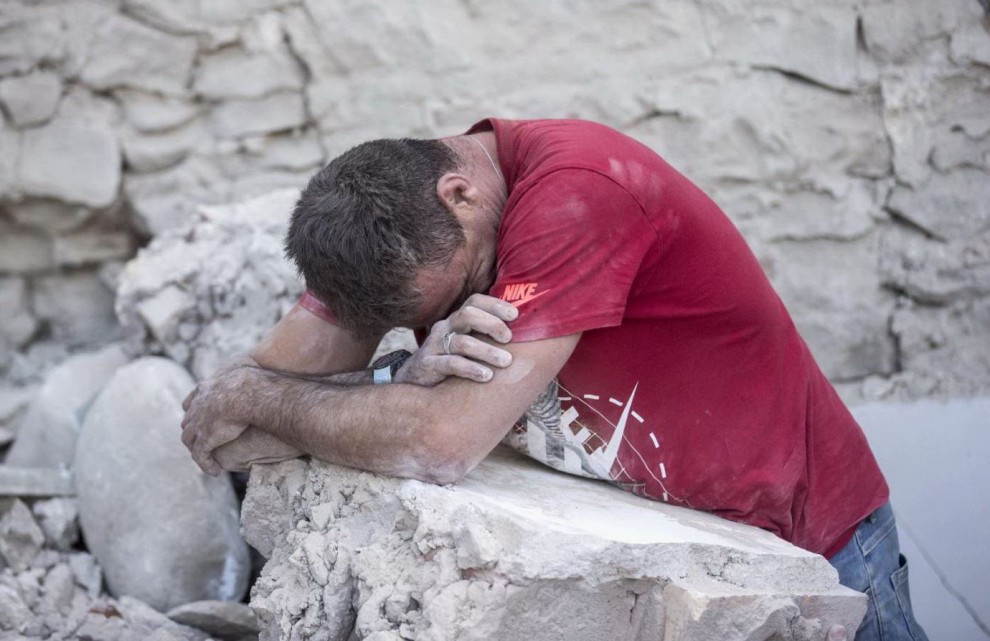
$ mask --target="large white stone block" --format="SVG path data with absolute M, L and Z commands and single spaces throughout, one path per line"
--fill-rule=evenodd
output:
M 62 90 L 62 80 L 58 75 L 50 71 L 38 71 L 25 76 L 6 78 L 0 82 L 0 100 L 15 125 L 23 127 L 36 125 L 46 122 L 55 112 Z
M 85 419 L 79 436 L 74 465 L 82 527 L 87 545 L 102 567 L 111 594 L 136 596 L 162 612 L 188 602 L 214 599 L 238 601 L 245 591 L 250 567 L 247 549 L 238 532 L 238 514 L 236 498 L 228 476 L 210 477 L 199 470 L 180 440 L 183 399 L 195 385 L 183 368 L 163 358 L 140 359 L 118 370 L 94 402 Z
M 256 100 L 230 100 L 219 104 L 212 110 L 212 122 L 216 134 L 222 137 L 234 137 L 288 130 L 304 125 L 307 118 L 302 95 L 298 93 L 279 92 Z
M 54 198 L 95 207 L 109 206 L 117 197 L 121 176 L 121 155 L 116 136 L 108 125 L 57 119 L 45 127 L 26 130 L 23 134 L 19 166 L 19 190 L 28 195 Z
M 841 624 L 854 631 L 865 612 L 866 597 L 839 585 L 836 573 L 824 558 L 794 547 L 768 533 L 702 513 L 649 501 L 600 482 L 556 473 L 514 453 L 499 449 L 456 486 L 446 487 L 389 478 L 317 462 L 293 461 L 253 469 L 242 517 L 245 536 L 270 559 L 253 591 L 251 603 L 261 622 L 263 641 L 290 638 L 459 641 L 481 640 L 558 639 L 623 641 L 709 639 L 823 639 L 830 625 Z
M 772 68 L 800 75 L 822 84 L 843 89 L 853 89 L 859 84 L 856 37 L 857 11 L 852 3 L 823 3 L 807 4 L 784 2 L 755 3 L 737 0 L 729 2 L 705 2 L 707 22 L 716 56 L 724 60 Z
M 194 88 L 197 93 L 207 99 L 214 100 L 260 98 L 279 91 L 300 91 L 303 87 L 303 72 L 299 65 L 284 46 L 272 50 L 252 51 L 229 47 L 200 59 L 196 73 Z
M 97 89 L 132 88 L 164 93 L 168 95 L 180 95 L 184 93 L 190 77 L 197 49 L 196 39 L 190 37 L 176 36 L 153 29 L 122 15 L 114 15 L 97 27 L 81 77 L 84 82 Z

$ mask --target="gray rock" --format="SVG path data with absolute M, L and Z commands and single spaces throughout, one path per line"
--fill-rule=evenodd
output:
M 0 277 L 0 341 L 5 341 L 16 347 L 21 347 L 27 343 L 36 332 L 38 325 L 37 321 L 30 311 L 27 284 L 23 278 L 8 278 Z M 4 420 L 0 415 L 0 421 Z
M 3 6 L 4 11 L 0 15 L 0 74 L 5 76 L 15 73 L 25 73 L 42 63 L 54 63 L 59 61 L 65 53 L 61 37 L 62 26 L 58 13 L 57 7 L 39 9 L 26 7 L 14 2 L 5 2 Z
M 195 147 L 205 139 L 206 134 L 201 122 L 195 121 L 185 125 L 159 133 L 147 134 L 132 132 L 125 134 L 122 140 L 124 153 L 130 169 L 137 172 L 146 172 L 162 170 L 179 163 L 191 153 Z
M 735 62 L 742 61 L 754 66 L 764 66 L 798 74 L 832 87 L 851 89 L 857 85 L 856 9 L 852 6 L 817 4 L 813 8 L 779 3 L 755 5 L 743 2 L 707 2 L 708 23 L 713 46 L 718 57 Z
M 49 570 L 42 583 L 42 593 L 40 611 L 47 614 L 63 617 L 67 616 L 71 609 L 75 592 L 75 582 L 71 570 L 67 564 L 59 563 Z M 51 625 L 48 627 L 61 627 Z
M 113 345 L 94 352 L 73 356 L 54 369 L 47 378 L 24 417 L 18 438 L 5 460 L 9 466 L 64 468 L 70 467 L 75 453 L 76 436 L 81 426 L 81 416 L 103 386 L 118 368 L 127 363 L 127 357 L 119 346 Z
M 0 198 L 7 197 L 17 196 L 17 167 L 20 150 L 22 134 L 18 131 L 8 128 L 4 119 L 0 119 L 0 148 L 6 150 L 0 156 Z
M 37 502 L 33 505 L 32 510 L 44 534 L 48 546 L 61 551 L 69 551 L 78 539 L 79 535 L 78 521 L 79 513 L 76 499 L 67 498 L 54 498 Z
M 194 89 L 200 95 L 210 100 L 244 99 L 260 98 L 279 91 L 300 91 L 303 87 L 303 73 L 298 64 L 282 43 L 268 50 L 248 51 L 238 48 L 226 48 L 201 59 L 197 68 Z
M 123 104 L 127 120 L 136 130 L 148 133 L 155 133 L 165 131 L 187 123 L 194 119 L 201 111 L 199 106 L 183 99 L 163 96 L 157 94 L 133 90 L 122 90 L 116 93 Z
M 163 234 L 126 266 L 118 290 L 118 310 L 128 341 L 135 352 L 164 352 L 174 359 L 189 364 L 196 377 L 208 376 L 215 367 L 236 355 L 248 351 L 273 323 L 298 300 L 303 288 L 295 269 L 284 257 L 282 241 L 290 213 L 299 191 L 284 190 L 241 203 L 219 207 L 202 207 L 192 234 L 177 230 Z
M 247 549 L 238 532 L 238 506 L 228 477 L 208 477 L 199 470 L 180 441 L 181 401 L 194 386 L 191 377 L 175 363 L 159 358 L 144 358 L 120 369 L 105 387 L 86 416 L 79 438 L 74 466 L 82 527 L 88 546 L 105 573 L 108 589 L 115 595 L 132 595 L 163 611 L 186 602 L 208 599 L 239 599 L 245 591 L 249 567 Z
M 148 23 L 168 31 L 187 33 L 209 33 L 215 31 L 216 27 L 238 23 L 246 20 L 255 15 L 290 4 L 292 0 L 212 0 L 206 4 L 196 0 L 175 0 L 168 2 L 161 2 L 157 0 L 125 0 L 124 5 L 129 13 L 138 17 Z
M 255 100 L 230 100 L 217 105 L 213 110 L 212 117 L 213 126 L 217 134 L 222 137 L 235 137 L 288 130 L 304 125 L 307 119 L 302 94 L 280 92 Z
M 118 260 L 125 260 L 134 254 L 134 237 L 127 231 L 104 231 L 96 229 L 56 237 L 54 241 L 54 257 L 56 264 L 62 267 L 78 267 Z
M 977 169 L 964 168 L 947 174 L 933 173 L 927 183 L 916 188 L 899 185 L 893 189 L 889 204 L 890 209 L 942 240 L 962 239 L 990 231 L 990 172 Z M 946 212 L 954 212 L 950 217 Z
M 71 347 L 83 347 L 103 345 L 117 336 L 117 320 L 114 313 L 114 293 L 103 283 L 98 271 L 78 271 L 41 277 L 35 281 L 33 302 L 34 310 L 38 317 L 47 321 L 53 338 Z
M 9 226 L 0 221 L 0 272 L 28 274 L 54 268 L 53 242 L 51 238 L 34 230 Z
M 130 596 L 122 596 L 116 604 L 125 619 L 130 625 L 148 630 L 164 631 L 172 638 L 182 641 L 204 641 L 209 636 L 205 632 L 191 628 L 175 622 L 143 601 Z
M 167 230 L 181 228 L 194 218 L 197 204 L 214 203 L 227 197 L 227 179 L 214 162 L 199 155 L 194 154 L 178 165 L 162 171 L 142 174 L 129 172 L 125 179 L 124 188 L 134 211 L 134 220 L 138 227 L 152 236 L 157 236 Z
M 15 125 L 22 127 L 38 125 L 48 121 L 55 113 L 62 90 L 62 80 L 58 75 L 50 71 L 37 71 L 27 75 L 0 80 L 0 100 Z
M 99 89 L 108 89 L 124 87 L 163 93 L 167 95 L 182 95 L 191 74 L 197 46 L 194 38 L 170 35 L 148 27 L 136 21 L 120 15 L 114 15 L 99 26 L 89 53 L 89 58 L 82 70 L 81 79 L 90 86 Z
M 23 624 L 31 618 L 31 612 L 27 605 L 24 603 L 17 590 L 6 585 L 0 585 L 0 630 L 9 631 L 17 631 L 22 628 Z
M 55 198 L 96 207 L 109 206 L 117 197 L 121 175 L 121 156 L 115 134 L 109 126 L 96 123 L 84 123 L 58 118 L 42 128 L 29 129 L 23 133 L 19 167 L 19 188 L 26 195 Z
M 201 601 L 183 605 L 169 611 L 167 615 L 173 621 L 202 630 L 215 637 L 228 641 L 236 641 L 250 635 L 257 635 L 259 630 L 256 616 L 248 605 L 227 601 Z
M 0 387 L 0 429 L 5 430 L 13 438 L 16 434 L 16 429 L 19 425 L 21 419 L 38 391 L 37 386 L 27 386 L 23 387 Z
M 7 209 L 12 218 L 21 225 L 45 232 L 50 235 L 54 235 L 72 231 L 79 228 L 94 216 L 94 210 L 86 206 L 69 204 L 57 200 L 28 198 L 21 201 L 7 204 Z
M 91 599 L 95 598 L 100 594 L 103 581 L 102 571 L 91 554 L 85 553 L 72 553 L 67 556 L 67 562 L 75 578 L 76 583 L 86 591 L 87 596 Z
M 0 496 L 35 497 L 61 496 L 74 494 L 74 487 L 71 474 L 68 470 L 51 467 L 32 468 L 28 467 L 13 467 L 6 465 L 0 465 Z
M 21 572 L 28 568 L 41 550 L 44 540 L 44 534 L 33 518 L 29 509 L 23 502 L 15 499 L 0 518 L 0 554 L 15 573 Z

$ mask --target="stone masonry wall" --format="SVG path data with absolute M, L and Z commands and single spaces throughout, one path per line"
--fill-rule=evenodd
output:
M 381 136 L 456 134 L 480 117 L 582 117 L 604 122 L 646 142 L 710 193 L 745 233 L 826 371 L 849 399 L 984 393 L 990 390 L 990 24 L 986 0 L 832 0 L 815 4 L 793 0 L 675 0 L 614 3 L 441 0 L 412 2 L 284 0 L 5 0 L 0 7 L 0 423 L 7 420 L 25 394 L 10 389 L 31 384 L 68 352 L 117 338 L 111 291 L 120 264 L 148 237 L 183 224 L 198 204 L 236 201 L 281 187 L 298 187 L 325 161 L 358 141 Z

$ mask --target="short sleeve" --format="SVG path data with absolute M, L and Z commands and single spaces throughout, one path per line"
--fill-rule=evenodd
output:
M 507 203 L 499 238 L 496 281 L 489 294 L 514 304 L 521 314 L 512 324 L 514 340 L 527 341 L 566 335 L 593 329 L 619 325 L 622 321 L 630 293 L 649 250 L 657 245 L 657 235 L 639 204 L 627 190 L 599 172 L 583 169 L 561 169 L 541 178 L 518 197 L 514 194 Z

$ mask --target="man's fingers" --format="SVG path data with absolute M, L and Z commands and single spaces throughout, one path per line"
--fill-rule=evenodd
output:
M 461 356 L 454 355 L 452 356 L 435 356 L 434 370 L 445 376 L 453 376 L 479 382 L 486 382 L 492 379 L 493 373 L 491 369 L 477 362 Z
M 450 339 L 451 354 L 467 357 L 481 363 L 503 368 L 511 364 L 512 356 L 508 351 L 487 343 L 472 336 L 457 334 Z
M 452 315 L 450 321 L 450 329 L 460 334 L 469 334 L 473 332 L 486 335 L 501 343 L 508 343 L 511 339 L 512 333 L 503 319 L 485 310 L 470 306 L 465 306 Z
M 465 302 L 464 307 L 474 307 L 482 310 L 506 322 L 514 320 L 518 317 L 518 309 L 510 303 L 491 296 L 476 293 L 471 295 Z
M 182 407 L 184 411 L 188 411 L 191 404 L 198 392 L 199 387 L 197 386 L 186 396 L 182 403 Z

